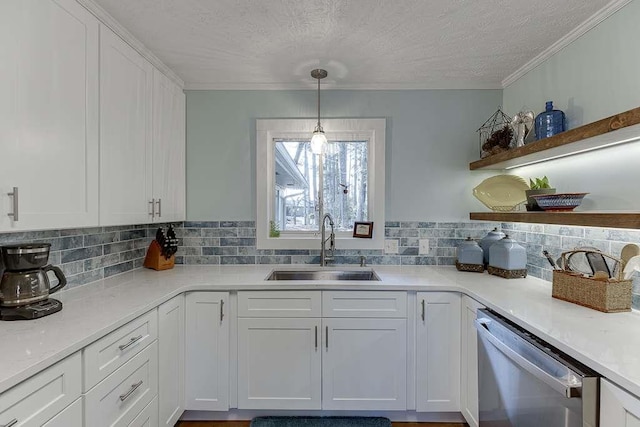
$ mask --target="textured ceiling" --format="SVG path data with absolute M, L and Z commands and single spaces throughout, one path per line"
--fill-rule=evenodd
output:
M 330 72 L 322 87 L 349 88 L 436 88 L 499 87 L 502 80 L 605 6 L 609 0 L 269 0 L 94 0 L 141 41 L 184 80 L 188 87 L 243 89 L 311 87 L 315 84 L 308 74 L 312 68 L 322 67 Z

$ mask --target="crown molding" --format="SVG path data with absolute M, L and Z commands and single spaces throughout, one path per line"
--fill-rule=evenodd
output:
M 603 8 L 564 36 L 521 67 L 502 81 L 502 89 L 510 85 L 566 47 L 582 36 L 615 13 L 633 0 L 613 0 Z
M 364 83 L 360 84 L 346 83 L 329 83 L 321 85 L 323 90 L 488 90 L 503 89 L 499 82 L 456 81 L 444 80 L 425 83 Z M 191 83 L 187 82 L 184 87 L 185 90 L 201 91 L 210 90 L 238 90 L 257 91 L 280 90 L 316 90 L 316 86 L 312 82 L 286 83 Z
M 92 0 L 76 0 L 99 20 L 113 31 L 128 44 L 133 48 L 160 71 L 182 88 L 184 88 L 184 81 L 172 70 L 168 67 L 154 54 L 147 48 L 107 12 Z

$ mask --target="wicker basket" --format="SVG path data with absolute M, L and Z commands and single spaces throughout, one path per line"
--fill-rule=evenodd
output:
M 558 299 L 570 302 L 603 312 L 610 313 L 630 311 L 632 299 L 632 280 L 622 280 L 621 274 L 623 269 L 618 269 L 618 277 L 615 279 L 610 279 L 606 281 L 595 280 L 591 278 L 585 277 L 578 273 L 564 270 L 553 270 L 552 296 Z M 573 251 L 562 254 L 563 261 L 562 265 L 566 265 L 566 255 L 573 253 Z M 620 262 L 620 260 L 605 254 L 601 254 L 607 257 Z

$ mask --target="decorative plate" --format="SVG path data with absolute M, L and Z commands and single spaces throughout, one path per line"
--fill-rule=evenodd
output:
M 491 210 L 505 212 L 512 211 L 519 205 L 525 203 L 527 199 L 525 191 L 530 189 L 528 184 L 523 178 L 513 175 L 498 175 L 485 180 L 473 189 L 473 195 L 481 202 Z

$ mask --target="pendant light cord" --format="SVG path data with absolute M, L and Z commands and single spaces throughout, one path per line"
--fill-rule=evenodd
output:
M 318 94 L 317 105 L 318 115 L 317 126 L 320 130 L 321 126 L 320 119 L 320 78 L 317 79 L 318 85 Z

